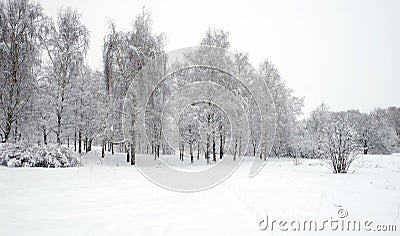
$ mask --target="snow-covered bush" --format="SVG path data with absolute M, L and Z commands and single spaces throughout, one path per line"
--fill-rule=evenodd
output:
M 325 151 L 325 155 L 330 159 L 332 168 L 334 173 L 347 173 L 348 170 L 353 161 L 357 158 L 361 151 L 361 146 L 359 142 L 359 135 L 356 131 L 354 122 L 352 122 L 351 117 L 348 112 L 332 112 L 331 119 L 330 123 L 325 131 L 326 133 L 326 141 L 324 144 L 323 148 Z
M 82 160 L 80 155 L 73 151 L 67 148 L 59 146 L 53 145 L 44 146 L 36 147 L 29 146 L 22 144 L 10 144 L 0 144 L 0 165 L 11 167 L 50 167 L 54 168 L 59 167 L 73 167 L 82 165 Z

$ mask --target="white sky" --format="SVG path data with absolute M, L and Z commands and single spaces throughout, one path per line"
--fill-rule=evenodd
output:
M 334 110 L 358 109 L 362 111 L 369 111 L 376 107 L 400 106 L 400 0 L 288 0 L 232 1 L 205 0 L 199 1 L 135 0 L 107 1 L 85 0 L 40 0 L 46 14 L 55 18 L 60 7 L 70 6 L 82 14 L 82 21 L 91 32 L 91 42 L 87 60 L 89 65 L 95 68 L 101 68 L 103 36 L 108 32 L 106 19 L 112 19 L 120 30 L 131 28 L 134 17 L 142 10 L 143 5 L 152 12 L 153 28 L 156 33 L 166 32 L 167 40 L 166 51 L 197 45 L 209 26 L 222 28 L 230 32 L 231 51 L 248 52 L 255 68 L 265 58 L 272 60 L 289 86 L 295 91 L 295 96 L 306 97 L 304 110 L 306 114 L 324 101 Z

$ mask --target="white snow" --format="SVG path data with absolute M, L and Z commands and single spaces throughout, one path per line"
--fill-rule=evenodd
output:
M 370 220 L 380 224 L 397 224 L 397 232 L 384 233 L 380 232 L 334 232 L 327 230 L 319 233 L 323 235 L 398 235 L 400 228 L 400 156 L 362 156 L 347 175 L 335 175 L 318 160 L 303 160 L 300 165 L 295 166 L 292 159 L 270 159 L 261 173 L 254 178 L 248 178 L 251 161 L 245 161 L 238 171 L 222 184 L 206 191 L 191 193 L 179 193 L 163 189 L 150 182 L 134 168 L 125 163 L 125 154 L 112 155 L 108 153 L 105 159 L 100 163 L 100 150 L 96 148 L 86 156 L 86 165 L 82 167 L 58 169 L 36 168 L 14 168 L 0 167 L 0 235 L 237 235 L 309 235 L 309 232 L 259 231 L 259 223 L 268 213 L 269 219 L 286 220 L 327 220 L 338 217 L 337 212 L 341 207 L 349 211 L 348 219 Z

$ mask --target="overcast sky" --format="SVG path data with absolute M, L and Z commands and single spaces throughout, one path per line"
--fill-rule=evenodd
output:
M 209 26 L 222 28 L 230 32 L 231 51 L 248 52 L 252 63 L 256 68 L 263 59 L 269 58 L 280 71 L 288 86 L 294 90 L 296 96 L 305 97 L 305 114 L 324 101 L 334 110 L 358 109 L 362 111 L 369 111 L 376 107 L 400 106 L 400 0 L 299 0 L 221 1 L 213 0 L 191 1 L 172 1 L 116 0 L 112 1 L 86 0 L 40 0 L 46 14 L 55 18 L 60 7 L 70 6 L 82 14 L 82 21 L 91 32 L 91 42 L 87 60 L 88 64 L 94 68 L 101 68 L 103 36 L 108 32 L 107 19 L 112 19 L 120 30 L 131 28 L 134 17 L 142 10 L 143 4 L 151 11 L 154 31 L 158 33 L 164 32 L 168 40 L 166 47 L 167 51 L 198 45 L 201 38 Z

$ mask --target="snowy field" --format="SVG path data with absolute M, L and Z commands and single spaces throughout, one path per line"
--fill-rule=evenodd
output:
M 336 175 L 319 160 L 302 160 L 300 165 L 294 165 L 293 159 L 270 159 L 261 173 L 254 178 L 248 178 L 251 161 L 245 160 L 236 173 L 220 185 L 205 191 L 193 193 L 179 193 L 166 190 L 151 183 L 134 168 L 125 163 L 125 155 L 119 154 L 112 156 L 108 152 L 105 160 L 99 161 L 100 150 L 96 149 L 85 156 L 86 166 L 77 168 L 54 169 L 34 168 L 12 168 L 0 167 L 0 235 L 317 235 L 399 235 L 400 227 L 400 155 L 384 156 L 362 156 L 347 175 Z M 269 221 L 275 220 L 309 220 L 322 221 L 338 218 L 338 209 L 345 209 L 348 213 L 346 219 L 369 220 L 375 222 L 371 227 L 371 232 L 332 231 L 328 228 L 318 233 L 288 231 L 284 233 L 278 229 L 261 231 L 259 223 L 268 216 Z M 375 224 L 397 225 L 397 232 L 381 232 L 373 231 Z

